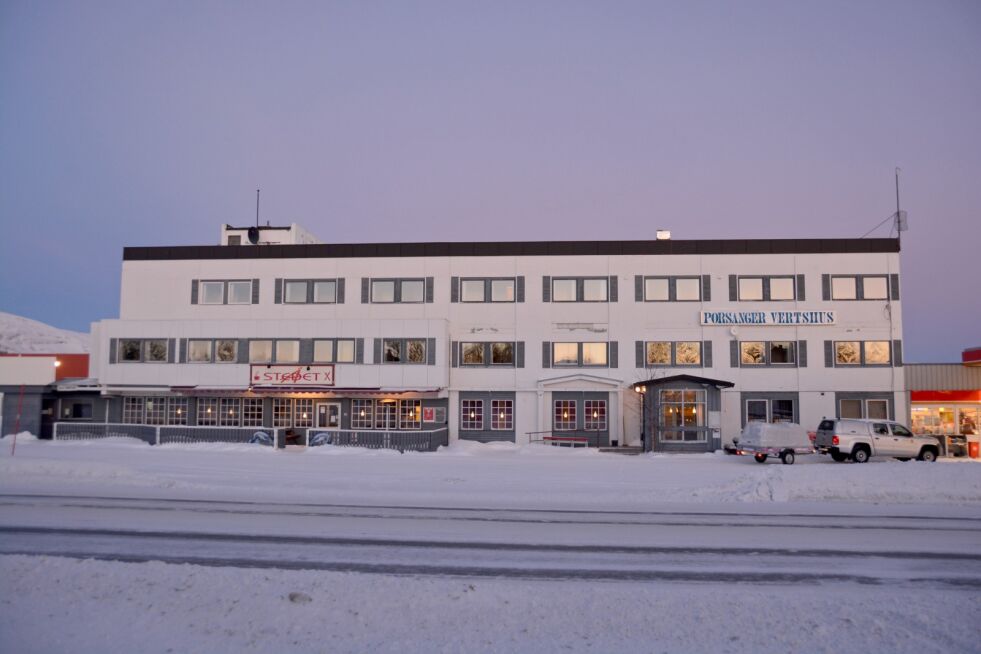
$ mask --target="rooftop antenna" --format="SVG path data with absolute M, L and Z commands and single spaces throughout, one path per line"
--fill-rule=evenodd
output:
M 907 212 L 902 210 L 900 205 L 899 184 L 899 176 L 901 169 L 896 166 L 895 171 L 896 195 L 896 212 L 886 218 L 860 237 L 864 238 L 882 226 L 887 222 L 892 221 L 892 226 L 890 230 L 890 237 L 894 228 L 897 233 L 897 240 L 901 239 L 901 233 L 908 230 Z
M 259 207 L 260 193 L 260 189 L 257 189 L 256 194 L 256 227 L 259 228 Z M 898 202 L 898 185 L 897 187 L 897 204 Z M 897 186 L 898 184 L 898 176 L 897 178 Z M 897 173 L 898 175 L 898 168 Z

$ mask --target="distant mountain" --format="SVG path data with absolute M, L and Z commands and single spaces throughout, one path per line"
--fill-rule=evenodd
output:
M 18 353 L 22 354 L 43 353 L 89 353 L 89 334 L 59 329 L 40 322 L 0 311 L 0 353 Z

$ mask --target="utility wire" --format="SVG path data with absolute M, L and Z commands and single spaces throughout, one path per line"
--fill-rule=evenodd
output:
M 858 238 L 864 238 L 873 232 L 884 224 L 888 221 L 894 219 L 897 214 L 893 213 L 886 218 L 860 237 Z M 890 229 L 890 236 L 892 232 Z

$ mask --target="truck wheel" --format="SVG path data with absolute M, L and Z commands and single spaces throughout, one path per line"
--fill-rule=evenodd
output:
M 853 452 L 852 456 L 853 460 L 857 463 L 867 463 L 870 457 L 870 453 L 866 448 L 862 447 L 857 447 Z
M 757 453 L 754 455 L 754 459 L 759 463 L 763 463 L 767 460 L 768 456 L 767 454 L 763 453 Z
M 848 455 L 840 452 L 831 452 L 831 458 L 836 462 L 844 462 L 848 460 Z
M 921 452 L 918 458 L 919 460 L 929 462 L 933 462 L 936 460 L 937 456 L 936 452 L 932 449 L 924 448 Z
M 790 465 L 794 464 L 795 460 L 795 456 L 794 452 L 788 450 L 784 452 L 781 456 L 782 463 L 786 465 Z

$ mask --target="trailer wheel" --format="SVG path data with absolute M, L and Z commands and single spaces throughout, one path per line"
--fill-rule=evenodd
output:
M 754 459 L 759 463 L 763 463 L 767 460 L 768 456 L 767 454 L 763 453 L 757 453 L 755 454 L 754 455 Z
M 788 450 L 781 453 L 781 459 L 784 465 L 790 465 L 794 464 L 795 460 L 795 455 L 793 451 Z

